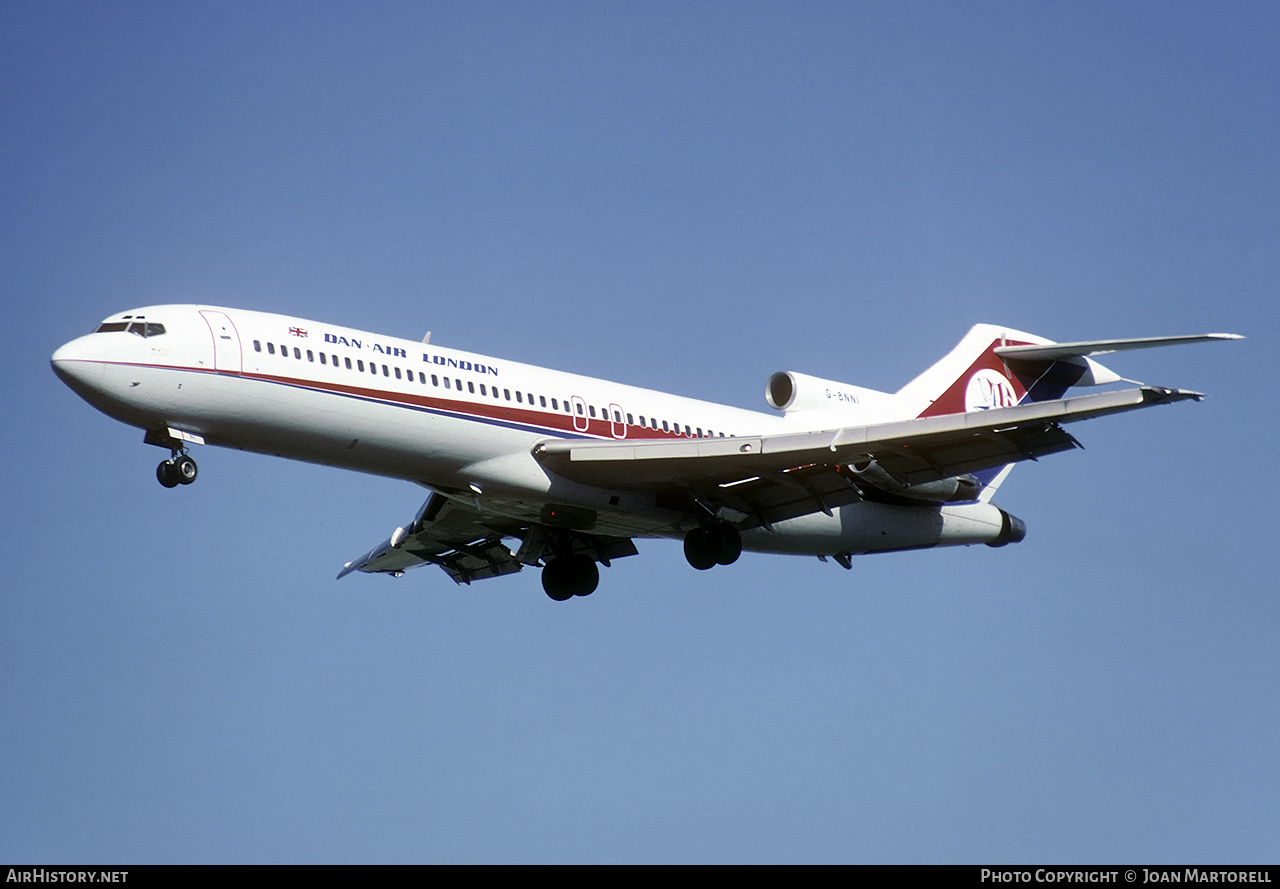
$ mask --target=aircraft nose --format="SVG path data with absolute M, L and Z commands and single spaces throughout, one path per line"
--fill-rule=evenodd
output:
M 100 362 L 92 360 L 86 337 L 80 337 L 65 344 L 56 350 L 51 357 L 51 363 L 54 373 L 66 384 L 77 391 L 80 387 L 93 387 L 101 382 L 102 376 L 102 366 Z

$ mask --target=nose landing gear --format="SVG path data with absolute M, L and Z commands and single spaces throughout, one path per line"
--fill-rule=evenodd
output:
M 186 441 L 204 445 L 204 439 L 197 434 L 175 430 L 171 428 L 147 429 L 144 439 L 144 443 L 165 448 L 170 451 L 170 458 L 157 466 L 156 475 L 160 484 L 168 489 L 179 485 L 189 485 L 195 481 L 198 473 L 196 462 L 186 452 Z
M 170 459 L 162 462 L 157 466 L 156 475 L 160 484 L 167 488 L 173 488 L 180 484 L 189 485 L 197 479 L 198 467 L 193 458 L 181 451 L 176 451 Z

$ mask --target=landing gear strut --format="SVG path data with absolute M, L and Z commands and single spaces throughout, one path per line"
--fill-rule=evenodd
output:
M 689 531 L 684 540 L 684 551 L 687 560 L 692 567 L 699 570 L 707 570 L 717 564 L 728 565 L 736 561 L 741 553 L 742 547 L 740 535 L 734 526 L 725 522 L 715 522 Z
M 198 468 L 193 458 L 181 451 L 175 451 L 170 459 L 162 462 L 157 466 L 156 475 L 161 485 L 167 488 L 171 488 L 180 484 L 189 485 L 197 479 Z
M 565 601 L 573 597 L 590 595 L 597 588 L 599 580 L 599 571 L 595 560 L 583 553 L 560 556 L 549 561 L 543 569 L 541 577 L 544 590 L 551 599 L 558 601 Z

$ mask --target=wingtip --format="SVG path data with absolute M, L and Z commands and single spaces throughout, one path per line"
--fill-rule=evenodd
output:
M 1207 397 L 1205 393 L 1195 391 L 1152 386 L 1142 387 L 1144 399 L 1150 403 L 1169 403 L 1184 400 L 1202 401 Z

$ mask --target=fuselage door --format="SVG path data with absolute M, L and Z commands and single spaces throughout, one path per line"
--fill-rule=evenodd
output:
M 574 395 L 571 399 L 574 429 L 579 432 L 587 432 L 589 428 L 589 420 L 586 414 L 586 404 L 584 399 L 580 396 Z
M 242 352 L 238 333 L 231 320 L 225 313 L 208 310 L 199 310 L 210 329 L 213 338 L 215 358 L 215 367 L 217 371 L 238 374 L 242 373 Z

